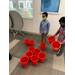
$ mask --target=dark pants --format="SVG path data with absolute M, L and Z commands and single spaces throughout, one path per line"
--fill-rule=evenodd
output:
M 59 53 L 61 56 L 63 52 L 65 47 L 65 43 L 63 45 L 62 43 L 60 50 L 59 48 Z

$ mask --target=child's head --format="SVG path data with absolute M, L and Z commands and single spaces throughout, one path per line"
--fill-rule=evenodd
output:
M 59 20 L 60 25 L 65 25 L 65 17 L 61 17 Z
M 48 18 L 48 14 L 49 13 L 45 12 L 43 13 L 42 14 L 42 19 L 45 20 L 46 20 L 47 16 Z

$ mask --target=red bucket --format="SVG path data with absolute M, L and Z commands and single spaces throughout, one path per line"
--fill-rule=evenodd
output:
M 46 54 L 44 53 L 40 53 L 39 56 L 39 60 L 40 62 L 44 62 L 45 58 L 46 58 Z
M 41 43 L 40 46 L 41 46 L 41 50 L 45 50 L 46 44 L 45 43 Z
M 29 57 L 29 61 L 30 59 L 30 58 L 33 54 L 33 52 L 29 51 L 28 53 L 27 51 L 25 55 Z
M 55 41 L 55 37 L 51 36 L 47 38 L 49 39 L 47 40 L 51 43 L 50 44 L 54 41 Z
M 34 56 L 31 56 L 31 60 L 33 65 L 37 65 L 39 58 L 40 57 L 36 55 L 32 55 Z
M 29 44 L 29 39 L 25 39 L 27 40 L 24 40 L 26 46 L 30 45 Z
M 51 45 L 54 50 L 54 51 L 58 51 L 61 46 L 58 41 L 53 41 Z
M 29 44 L 30 42 L 30 46 L 34 46 L 34 40 L 30 40 Z
M 28 50 L 33 52 L 35 48 L 33 47 L 29 47 Z
M 34 55 L 39 55 L 40 51 L 40 49 L 34 49 Z
M 21 58 L 20 61 L 21 62 L 23 67 L 26 67 L 28 64 L 29 58 L 26 56 L 25 56 Z

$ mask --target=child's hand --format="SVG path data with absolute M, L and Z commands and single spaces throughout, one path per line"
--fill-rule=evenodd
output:
M 41 33 L 41 32 L 40 31 L 40 33 Z
M 64 44 L 61 42 L 59 42 L 59 44 Z
M 55 35 L 52 36 L 55 37 Z

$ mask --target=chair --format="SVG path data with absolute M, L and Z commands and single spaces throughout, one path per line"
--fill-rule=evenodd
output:
M 12 27 L 12 20 L 10 16 L 9 17 L 9 32 L 10 30 L 13 34 L 13 30 L 11 29 Z
M 9 14 L 12 20 L 12 24 L 13 24 L 12 28 L 14 31 L 13 35 L 14 35 L 15 38 L 17 34 L 20 33 L 24 36 L 24 34 L 21 30 L 23 27 L 23 20 L 19 13 L 15 11 L 10 11 Z

